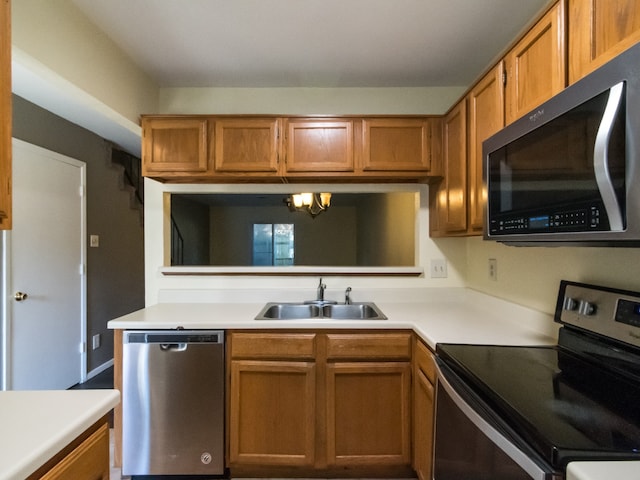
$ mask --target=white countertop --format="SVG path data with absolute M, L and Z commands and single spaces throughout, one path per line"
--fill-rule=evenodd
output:
M 568 464 L 566 480 L 608 480 L 612 479 L 621 480 L 640 480 L 640 461 L 603 461 L 601 462 L 572 462 Z
M 110 321 L 107 326 L 112 329 L 173 329 L 179 327 L 186 329 L 281 329 L 285 328 L 374 329 L 412 329 L 434 350 L 437 343 L 455 343 L 529 345 L 556 344 L 557 326 L 550 315 L 520 306 L 468 289 L 426 289 L 420 293 L 419 300 L 403 301 L 401 294 L 396 301 L 388 294 L 383 297 L 359 295 L 358 301 L 374 301 L 389 320 L 333 320 L 329 319 L 271 320 L 254 320 L 255 317 L 269 300 L 257 302 L 216 302 L 160 303 Z
M 116 390 L 58 390 L 54 391 L 0 391 L 0 480 L 15 480 L 24 479 L 38 469 L 119 403 L 121 394 Z

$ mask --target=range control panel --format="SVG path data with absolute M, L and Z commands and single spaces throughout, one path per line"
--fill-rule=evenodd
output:
M 636 292 L 578 283 L 562 280 L 560 288 L 556 307 L 555 322 L 571 325 L 633 345 L 640 347 L 640 293 Z

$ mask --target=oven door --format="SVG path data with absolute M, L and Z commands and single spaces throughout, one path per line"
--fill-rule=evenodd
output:
M 452 370 L 439 361 L 436 397 L 435 430 L 433 473 L 433 480 L 547 480 L 564 478 L 563 474 L 555 471 L 538 458 L 536 453 L 523 446 L 507 426 L 502 424 L 487 407 Z

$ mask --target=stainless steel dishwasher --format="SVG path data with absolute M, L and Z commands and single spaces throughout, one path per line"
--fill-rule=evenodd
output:
M 224 332 L 207 330 L 157 330 L 153 331 L 125 331 L 123 337 L 123 431 L 122 474 L 127 476 L 140 475 L 219 475 L 224 473 Z

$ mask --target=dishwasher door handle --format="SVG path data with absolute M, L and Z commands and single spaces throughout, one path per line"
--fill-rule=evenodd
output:
M 166 343 L 164 344 L 159 344 L 161 350 L 164 351 L 172 351 L 179 352 L 186 351 L 187 349 L 187 343 Z

